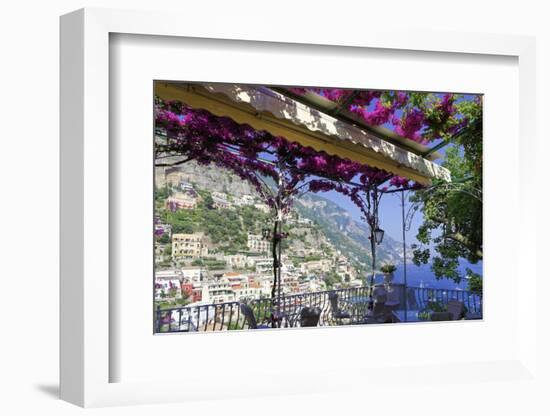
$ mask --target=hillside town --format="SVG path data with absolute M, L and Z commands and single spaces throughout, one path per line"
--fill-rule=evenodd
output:
M 158 306 L 190 306 L 270 298 L 273 281 L 273 259 L 271 253 L 271 244 L 267 229 L 262 229 L 262 221 L 269 217 L 270 209 L 250 189 L 234 178 L 230 178 L 231 186 L 220 187 L 220 173 L 213 173 L 217 178 L 217 185 L 208 188 L 226 190 L 207 190 L 205 185 L 196 181 L 209 176 L 206 167 L 201 174 L 191 173 L 189 169 L 167 168 L 156 170 L 155 261 L 155 301 Z M 294 212 L 285 222 L 288 232 L 287 244 L 282 257 L 282 290 L 284 294 L 319 292 L 329 288 L 358 287 L 364 284 L 357 270 L 347 256 L 335 247 L 312 220 Z M 189 227 L 188 232 L 176 220 L 190 216 L 208 213 L 209 224 L 219 219 L 234 218 L 242 229 L 244 220 L 244 233 L 235 244 L 226 245 L 213 235 L 218 229 L 208 233 L 208 226 Z M 258 222 L 246 222 L 256 217 Z

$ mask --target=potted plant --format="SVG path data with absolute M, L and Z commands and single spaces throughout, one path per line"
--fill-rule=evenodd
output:
M 384 275 L 384 282 L 390 284 L 393 279 L 393 274 L 396 270 L 396 266 L 388 263 L 381 266 L 381 270 Z

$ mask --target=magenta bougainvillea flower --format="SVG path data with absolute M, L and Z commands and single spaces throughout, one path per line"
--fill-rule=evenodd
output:
M 421 134 L 421 130 L 424 126 L 425 116 L 423 112 L 419 109 L 413 108 L 405 114 L 402 118 L 394 117 L 392 121 L 395 127 L 395 131 L 400 135 L 404 137 L 408 138 L 417 142 L 421 142 L 423 139 Z
M 377 101 L 373 110 L 369 110 L 366 107 L 356 106 L 352 108 L 352 111 L 362 116 L 368 124 L 374 126 L 378 126 L 384 124 L 388 122 L 392 114 L 392 110 L 391 106 L 384 105 L 381 101 Z

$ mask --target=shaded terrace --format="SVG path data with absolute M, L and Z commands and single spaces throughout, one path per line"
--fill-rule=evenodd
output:
M 441 143 L 430 148 L 417 140 L 403 137 L 383 127 L 370 125 L 349 108 L 354 99 L 361 96 L 361 90 L 347 90 L 347 98 L 338 104 L 317 93 L 289 88 L 275 88 L 222 84 L 200 84 L 160 81 L 155 83 L 155 95 L 164 102 L 180 102 L 194 109 L 201 109 L 216 117 L 229 118 L 235 123 L 278 137 L 325 155 L 366 167 L 372 182 L 359 184 L 355 178 L 336 176 L 318 169 L 313 172 L 316 178 L 335 182 L 350 195 L 353 187 L 362 186 L 365 218 L 371 229 L 372 276 L 364 287 L 340 291 L 337 303 L 327 302 L 329 292 L 298 295 L 294 298 L 282 295 L 280 287 L 281 231 L 285 213 L 281 195 L 274 196 L 275 225 L 271 234 L 275 270 L 272 298 L 254 301 L 252 311 L 262 323 L 275 327 L 300 325 L 298 316 L 305 307 L 321 309 L 321 317 L 318 324 L 323 325 L 380 322 L 364 319 L 366 313 L 375 309 L 374 278 L 376 266 L 376 243 L 380 242 L 377 211 L 379 199 L 384 192 L 401 192 L 403 201 L 405 191 L 420 186 L 430 186 L 434 179 L 447 182 L 451 179 L 449 171 L 435 162 L 441 155 L 436 151 L 442 147 Z M 157 333 L 170 326 L 173 319 L 178 321 L 178 331 L 200 330 L 216 324 L 221 316 L 220 329 L 234 329 L 251 325 L 247 320 L 233 317 L 241 314 L 241 306 L 202 305 L 194 309 L 180 308 L 173 310 L 156 311 Z M 407 288 L 406 273 L 403 287 L 396 286 L 392 311 L 403 311 L 404 320 L 410 320 L 408 311 L 433 295 L 420 296 L 422 288 Z M 189 154 L 182 154 L 178 160 L 178 152 L 165 145 L 171 141 L 168 129 L 163 151 L 157 153 L 157 165 L 176 165 L 189 159 Z M 452 298 L 471 302 L 469 313 L 479 313 L 480 300 L 465 292 Z M 281 165 L 271 160 L 262 159 L 256 154 L 257 165 L 262 175 L 273 165 L 281 172 Z M 230 146 L 224 145 L 231 156 L 243 157 L 246 145 L 232 142 Z M 301 180 L 306 172 L 297 165 L 288 170 Z M 384 321 L 391 322 L 399 321 L 399 314 L 395 313 L 390 316 L 386 307 Z M 329 319 L 340 313 L 350 316 L 345 319 Z M 182 137 L 177 133 L 172 139 L 181 144 Z M 388 190 L 380 186 L 390 182 L 394 187 Z M 406 243 L 403 237 L 404 258 L 406 258 Z M 187 322 L 186 330 L 181 330 L 182 322 Z M 285 185 L 279 173 L 280 186 Z M 452 291 L 446 291 L 447 302 Z M 405 226 L 404 212 L 401 220 Z M 394 183 L 391 178 L 399 178 Z

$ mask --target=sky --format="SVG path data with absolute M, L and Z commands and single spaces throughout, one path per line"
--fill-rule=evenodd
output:
M 381 200 L 379 207 L 379 213 L 380 227 L 393 239 L 400 242 L 402 241 L 402 221 L 401 198 L 401 193 L 385 194 Z M 360 210 L 353 204 L 349 198 L 335 191 L 328 192 L 320 192 L 316 194 L 321 196 L 335 203 L 350 213 L 353 219 L 362 223 Z M 423 222 L 423 217 L 421 212 L 417 211 L 412 220 L 410 230 L 406 232 L 406 241 L 408 245 L 417 243 L 416 236 L 418 228 Z M 408 201 L 408 195 L 411 192 L 405 192 L 405 214 L 407 214 L 408 210 L 411 205 Z

